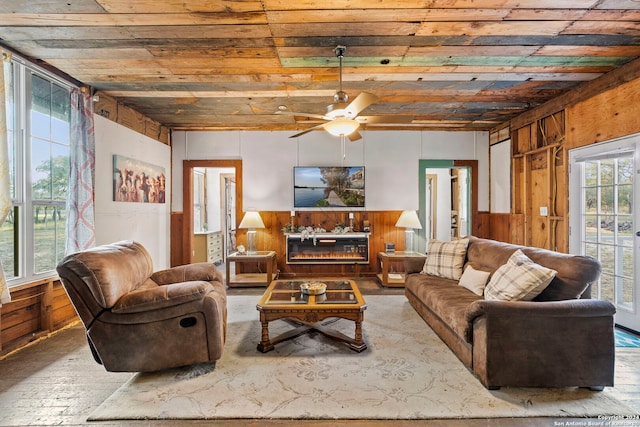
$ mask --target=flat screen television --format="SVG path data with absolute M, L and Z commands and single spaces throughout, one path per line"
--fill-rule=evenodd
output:
M 337 167 L 295 166 L 294 171 L 294 208 L 365 208 L 365 166 L 343 166 Z

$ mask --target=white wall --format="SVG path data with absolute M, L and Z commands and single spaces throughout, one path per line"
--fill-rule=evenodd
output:
M 502 142 L 492 145 L 490 149 L 491 185 L 491 192 L 490 211 L 493 213 L 510 213 L 511 191 L 511 141 L 507 140 Z
M 357 166 L 364 165 L 366 176 L 366 210 L 395 210 L 418 209 L 419 159 L 479 160 L 478 202 L 480 211 L 487 211 L 489 207 L 489 174 L 488 157 L 489 144 L 487 132 L 381 131 L 363 131 L 361 140 L 354 142 L 346 141 L 346 155 L 343 160 L 340 140 L 322 131 L 313 132 L 291 140 L 289 131 L 181 131 L 172 133 L 174 194 L 172 207 L 173 211 L 182 211 L 182 160 L 221 159 L 243 159 L 243 206 L 266 211 L 291 211 L 293 204 L 293 166 L 329 166 L 334 165 Z
M 171 164 L 171 148 L 168 146 L 95 114 L 94 118 L 96 140 L 95 201 L 96 245 L 105 244 L 121 240 L 135 240 L 144 245 L 151 254 L 156 271 L 170 266 L 170 236 Z M 117 202 L 113 201 L 113 154 L 125 156 L 165 168 L 166 180 L 166 203 L 147 203 Z

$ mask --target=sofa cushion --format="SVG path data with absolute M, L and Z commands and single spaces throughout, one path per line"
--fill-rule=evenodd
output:
M 474 325 L 466 319 L 466 309 L 473 302 L 483 298 L 475 294 L 462 286 L 458 286 L 457 282 L 453 280 L 424 274 L 413 274 L 408 277 L 406 283 L 406 289 L 412 293 L 430 310 L 437 316 L 462 339 L 472 336 L 471 330 Z
M 431 240 L 428 245 L 427 256 L 422 273 L 455 280 L 459 280 L 461 276 L 465 260 L 469 239 L 459 239 L 450 242 L 446 242 L 435 240 Z
M 484 295 L 486 300 L 499 300 L 512 301 L 516 300 L 527 301 L 531 301 L 537 296 L 546 288 L 556 275 L 556 271 L 542 266 L 535 263 L 530 259 L 519 249 L 512 254 L 507 263 L 497 269 L 485 289 Z
M 464 287 L 475 293 L 477 295 L 481 296 L 484 294 L 484 290 L 490 277 L 491 272 L 482 271 L 474 269 L 470 264 L 464 270 L 459 282 L 459 285 Z

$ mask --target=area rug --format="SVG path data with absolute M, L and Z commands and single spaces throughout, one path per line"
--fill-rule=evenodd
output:
M 278 344 L 273 351 L 263 354 L 256 350 L 261 331 L 255 306 L 258 298 L 254 296 L 229 296 L 229 313 L 228 334 L 223 357 L 215 364 L 208 364 L 150 374 L 136 374 L 93 412 L 88 420 L 187 419 L 264 418 L 277 419 L 434 419 L 522 417 L 595 417 L 605 415 L 628 415 L 636 413 L 605 391 L 595 392 L 580 388 L 557 389 L 505 388 L 495 391 L 486 390 L 417 314 L 402 295 L 374 295 L 366 297 L 367 305 L 363 327 L 368 350 L 358 354 L 342 344 L 318 334 L 306 335 Z M 352 336 L 354 323 L 340 319 L 330 326 Z M 290 327 L 283 320 L 270 324 L 272 336 Z
M 615 331 L 615 343 L 616 347 L 625 348 L 640 348 L 640 337 L 623 330 L 616 328 Z

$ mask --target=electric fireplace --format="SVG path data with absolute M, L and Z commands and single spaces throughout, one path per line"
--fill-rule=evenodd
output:
M 288 234 L 286 252 L 288 264 L 369 264 L 369 233 L 348 233 L 342 234 L 320 233 L 314 235 L 310 234 L 303 239 L 301 234 Z

